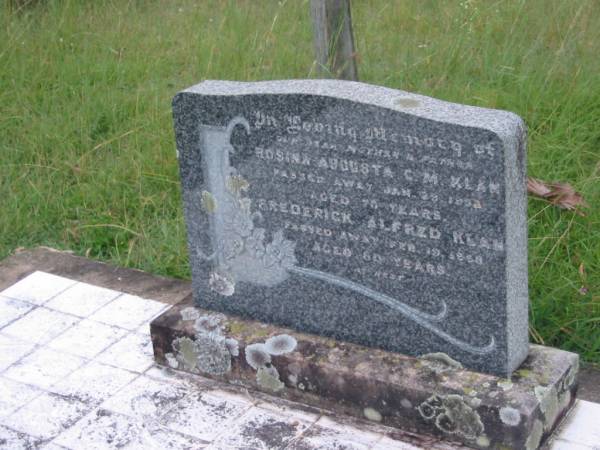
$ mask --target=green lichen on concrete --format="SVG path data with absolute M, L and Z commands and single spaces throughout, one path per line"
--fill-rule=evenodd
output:
M 489 438 L 485 435 L 481 435 L 476 439 L 475 443 L 478 447 L 482 448 L 486 448 L 490 446 L 490 442 Z
M 544 428 L 541 421 L 536 419 L 529 435 L 527 439 L 525 444 L 526 450 L 536 450 L 538 447 L 542 438 Z
M 459 370 L 463 368 L 462 364 L 452 358 L 446 354 L 441 352 L 434 353 L 425 354 L 419 357 L 422 365 L 423 366 L 438 374 L 454 370 Z
M 363 411 L 364 416 L 369 420 L 377 422 L 381 422 L 382 420 L 382 414 L 378 411 L 375 409 L 371 407 L 365 407 Z
M 259 367 L 256 376 L 256 380 L 258 385 L 262 388 L 271 391 L 276 392 L 281 391 L 285 387 L 284 383 L 280 381 L 278 372 L 276 368 L 272 366 L 268 367 Z
M 532 378 L 534 372 L 528 369 L 520 369 L 514 372 L 521 378 L 527 379 L 525 378 Z
M 227 327 L 228 332 L 231 334 L 238 336 L 242 335 L 248 328 L 245 324 L 245 323 L 237 321 L 230 321 Z
M 472 395 L 476 395 L 477 393 L 478 392 L 474 389 L 470 387 L 465 387 L 467 386 L 463 387 L 463 392 L 467 395 L 471 396 Z
M 198 357 L 196 343 L 191 339 L 187 337 L 181 337 L 174 340 L 172 344 L 176 359 L 183 370 L 191 371 L 195 371 L 197 365 Z
M 422 417 L 427 421 L 434 421 L 436 428 L 448 434 L 460 436 L 468 440 L 475 440 L 484 433 L 484 426 L 479 415 L 460 395 L 451 394 L 445 396 L 437 395 L 433 395 L 424 402 L 417 408 Z
M 177 368 L 196 373 L 200 372 L 211 375 L 223 375 L 231 370 L 231 357 L 237 350 L 237 340 L 226 338 L 222 333 L 226 319 L 223 314 L 208 314 L 204 315 L 194 314 L 192 306 L 182 310 L 182 320 L 185 320 L 184 316 L 189 320 L 194 320 L 194 339 L 187 337 L 180 337 L 173 340 L 172 345 L 174 357 L 177 362 Z M 172 361 L 168 361 L 172 367 Z
M 280 334 L 268 338 L 264 343 L 260 342 L 254 343 L 246 346 L 245 353 L 246 361 L 253 369 L 257 370 L 256 378 L 258 386 L 271 391 L 277 392 L 283 389 L 286 385 L 280 380 L 278 370 L 271 364 L 271 355 L 278 356 L 294 351 L 297 345 L 297 340 L 293 337 L 287 334 Z M 292 385 L 296 385 L 297 377 L 293 373 L 288 377 Z
M 558 416 L 559 412 L 558 394 L 556 388 L 553 386 L 536 386 L 534 389 L 534 393 L 540 404 L 540 408 L 544 416 L 544 429 L 550 429 Z
M 507 391 L 513 388 L 513 384 L 511 380 L 509 379 L 502 379 L 497 382 L 497 386 L 506 392 Z
M 223 375 L 231 370 L 231 354 L 229 349 L 225 342 L 225 338 L 221 336 L 200 335 L 196 336 L 197 367 L 202 372 L 213 375 Z
M 202 372 L 213 375 L 221 375 L 231 370 L 231 355 L 223 337 L 218 336 L 198 335 L 195 341 L 187 337 L 178 338 L 174 340 L 172 345 L 179 368 L 192 372 Z

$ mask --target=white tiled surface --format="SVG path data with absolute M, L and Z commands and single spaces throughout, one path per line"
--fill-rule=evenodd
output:
M 38 307 L 2 329 L 2 333 L 35 343 L 44 343 L 57 336 L 78 321 L 77 317 L 52 310 L 42 307 Z
M 31 310 L 35 306 L 31 304 L 20 300 L 13 299 L 6 297 L 0 296 L 0 327 L 3 327 L 8 324 L 19 318 L 23 315 Z
M 81 317 L 86 317 L 93 313 L 121 294 L 120 292 L 91 285 L 84 283 L 77 283 L 65 291 L 59 294 L 46 303 L 47 307 L 55 310 L 69 313 Z
M 7 378 L 26 383 L 43 388 L 47 388 L 64 378 L 84 364 L 85 360 L 79 357 L 55 351 L 46 347 L 39 347 L 31 353 L 9 367 L 2 375 Z
M 565 450 L 569 449 L 578 450 L 588 449 L 600 450 L 600 404 L 594 403 L 588 401 L 578 400 L 564 422 L 562 423 L 550 448 L 553 450 Z
M 113 344 L 125 335 L 127 331 L 123 329 L 90 320 L 83 319 L 59 336 L 48 343 L 48 346 L 53 349 L 88 358 L 92 358 L 96 356 L 103 350 Z
M 35 348 L 35 344 L 20 339 L 12 336 L 3 335 L 0 329 L 0 372 L 21 359 L 24 356 L 29 353 Z
M 90 319 L 96 321 L 130 330 L 134 330 L 149 322 L 155 317 L 165 310 L 165 306 L 163 303 L 151 300 L 144 300 L 139 297 L 126 294 L 123 294 L 106 305 L 90 316 Z
M 338 423 L 329 418 L 257 400 L 252 397 L 218 389 L 214 383 L 196 376 L 193 383 L 185 376 L 154 365 L 148 323 L 167 308 L 164 304 L 40 272 L 36 272 L 0 294 L 0 447 L 8 449 L 42 449 L 46 450 L 85 449 L 273 449 L 419 450 L 415 446 L 395 440 L 381 434 Z M 554 450 L 600 450 L 600 405 L 579 401 L 550 447 Z
M 76 283 L 76 281 L 46 273 L 37 271 L 3 291 L 0 295 L 38 305 L 41 305 L 62 292 Z

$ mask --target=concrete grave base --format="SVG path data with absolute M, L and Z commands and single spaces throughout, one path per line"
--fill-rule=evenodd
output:
M 416 358 L 298 332 L 285 328 L 196 308 L 188 297 L 152 322 L 151 330 L 155 359 L 160 364 L 186 372 L 199 374 L 338 413 L 354 416 L 411 432 L 428 434 L 463 443 L 474 448 L 538 449 L 571 406 L 575 398 L 579 360 L 576 354 L 532 344 L 526 360 L 510 379 L 464 370 L 458 363 L 442 353 L 426 355 Z

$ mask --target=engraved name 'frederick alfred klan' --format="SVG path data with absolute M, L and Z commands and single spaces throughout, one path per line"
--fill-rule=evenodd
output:
M 179 93 L 173 102 L 195 301 L 202 307 L 284 325 L 300 330 L 417 356 L 442 351 L 471 369 L 502 375 L 512 372 L 527 356 L 527 259 L 525 173 L 525 128 L 520 118 L 512 113 L 453 104 L 392 89 L 352 82 L 329 80 L 294 80 L 250 83 L 207 81 Z

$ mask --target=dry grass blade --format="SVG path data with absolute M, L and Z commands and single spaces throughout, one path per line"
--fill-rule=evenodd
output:
M 547 200 L 552 204 L 561 208 L 574 211 L 578 214 L 584 216 L 585 214 L 581 211 L 580 207 L 588 207 L 582 195 L 577 192 L 570 184 L 557 182 L 553 183 L 548 183 L 532 177 L 528 177 L 527 186 L 528 193 L 534 196 Z

